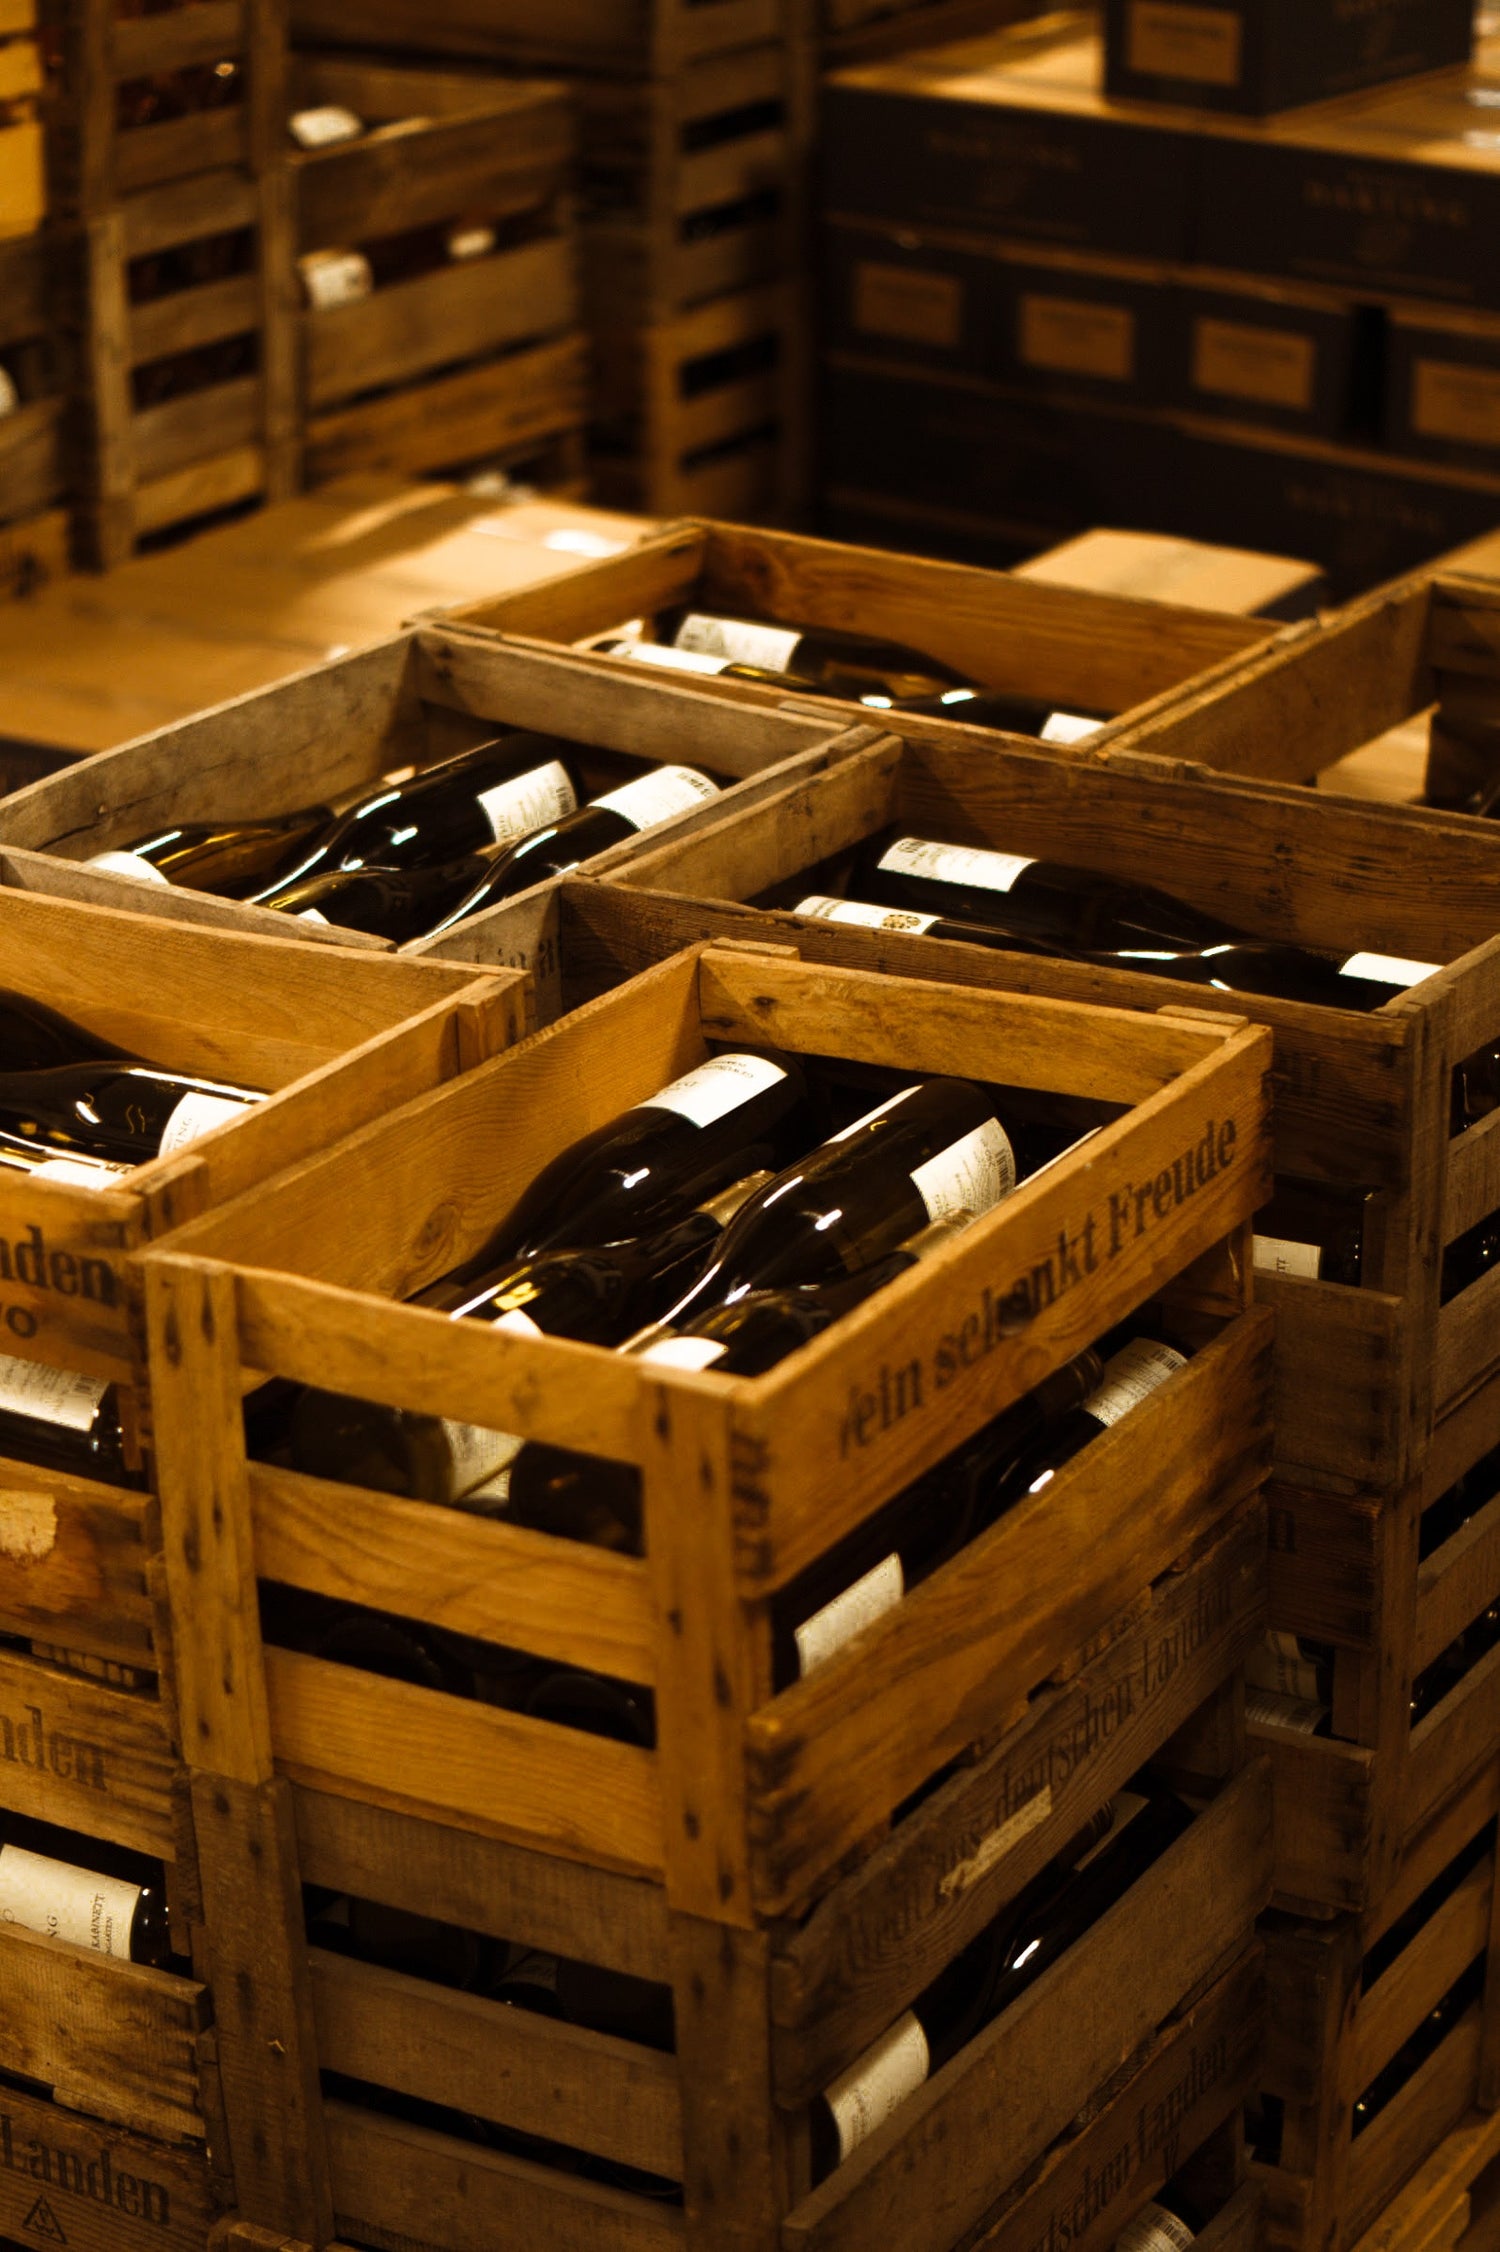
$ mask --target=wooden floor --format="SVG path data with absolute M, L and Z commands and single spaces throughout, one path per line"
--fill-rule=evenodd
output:
M 30 600 L 0 607 L 0 736 L 82 752 L 106 748 L 385 635 L 418 613 L 554 576 L 639 537 L 647 524 L 564 502 L 496 502 L 439 485 L 360 477 L 328 486 L 101 577 L 81 576 L 55 583 Z

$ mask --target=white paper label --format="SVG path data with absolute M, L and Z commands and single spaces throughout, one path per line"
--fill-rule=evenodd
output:
M 446 248 L 448 257 L 455 262 L 467 262 L 490 254 L 496 248 L 497 238 L 494 228 L 485 225 L 452 229 L 447 237 Z
M 1180 0 L 1131 0 L 1127 21 L 1128 69 L 1140 74 L 1178 78 L 1205 85 L 1232 89 L 1240 81 L 1243 22 L 1239 14 L 1217 7 L 1209 8 L 1180 4 Z
M 663 766 L 594 801 L 598 805 L 620 814 L 638 830 L 647 829 L 718 795 L 718 786 L 696 770 L 683 766 Z
M 783 1069 L 766 1057 L 747 1053 L 732 1053 L 712 1058 L 673 1082 L 639 1107 L 667 1109 L 701 1127 L 711 1125 L 781 1082 L 787 1076 Z
M 325 927 L 332 927 L 329 923 L 329 919 L 320 911 L 314 908 L 297 911 L 296 919 L 309 920 Z
M 1257 1271 L 1264 1275 L 1299 1275 L 1304 1282 L 1316 1282 L 1323 1269 L 1323 1248 L 1317 1243 L 1289 1243 L 1283 1235 L 1258 1235 L 1255 1239 L 1255 1263 Z
M 1315 1734 L 1328 1716 L 1328 1708 L 1318 1703 L 1279 1695 L 1266 1689 L 1246 1690 L 1245 1709 L 1247 1720 L 1264 1725 L 1280 1726 L 1311 1735 Z
M 170 880 L 151 863 L 140 855 L 124 850 L 110 850 L 89 857 L 84 865 L 97 868 L 136 880 L 167 886 Z
M 29 1168 L 30 1177 L 65 1185 L 76 1186 L 98 1191 L 111 1187 L 128 1168 L 85 1158 L 50 1158 Z
M 509 1468 L 524 1442 L 516 1436 L 443 1418 L 439 1427 L 449 1455 L 451 1494 L 456 1497 L 467 1493 Z
M 799 902 L 792 912 L 797 914 L 860 927 L 917 933 L 928 931 L 939 918 L 860 902 L 811 894 Z
M 313 149 L 360 137 L 366 128 L 356 113 L 342 105 L 329 104 L 305 109 L 293 114 L 289 121 L 289 132 L 302 148 Z
M 1442 965 L 1391 957 L 1376 953 L 1358 953 L 1345 960 L 1338 974 L 1407 989 L 1438 973 Z
M 84 1434 L 89 1433 L 108 1385 L 106 1380 L 9 1356 L 0 1356 L 0 1408 Z
M 318 310 L 330 310 L 363 301 L 373 293 L 373 272 L 367 258 L 359 251 L 330 251 L 307 253 L 299 259 L 298 263 L 309 305 Z
M 13 379 L 4 367 L 0 365 L 0 419 L 18 411 L 20 403 L 19 392 Z
M 788 671 L 802 635 L 800 631 L 755 622 L 693 613 L 684 619 L 674 638 L 676 648 L 776 672 Z
M 7 1844 L 0 1852 L 0 1920 L 112 1957 L 128 1959 L 132 1924 L 141 1889 Z
M 1024 870 L 1036 863 L 1033 859 L 979 849 L 944 844 L 905 837 L 888 849 L 878 864 L 881 870 L 1008 894 Z
M 800 1674 L 804 1677 L 826 1661 L 867 1626 L 900 1604 L 906 1592 L 901 1558 L 894 1552 L 794 1629 Z
M 160 1155 L 169 1154 L 202 1136 L 231 1119 L 243 1116 L 249 1106 L 243 1102 L 205 1093 L 192 1093 L 182 1098 L 169 1117 L 160 1144 Z
M 1178 2217 L 1159 2205 L 1151 2202 L 1120 2232 L 1112 2252 L 1187 2252 L 1194 2242 L 1194 2234 Z
M 660 667 L 700 675 L 718 675 L 723 673 L 732 661 L 728 658 L 646 642 L 632 642 L 609 647 L 607 654 Z
M 926 2080 L 931 2059 L 925 2033 L 918 2019 L 910 2011 L 824 2092 L 837 2132 L 840 2161 L 847 2159 L 856 2147 L 887 2120 Z
M 1156 1389 L 1187 1364 L 1184 1356 L 1170 1347 L 1147 1339 L 1136 1339 L 1106 1362 L 1103 1383 L 1083 1404 L 1086 1412 L 1102 1423 L 1111 1427 L 1146 1399 Z
M 478 802 L 489 820 L 496 844 L 505 845 L 577 810 L 577 798 L 564 765 L 555 761 L 478 793 Z
M 715 1361 L 721 1361 L 729 1348 L 720 1337 L 664 1337 L 659 1345 L 648 1345 L 640 1357 L 644 1361 L 658 1361 L 663 1368 L 712 1368 Z
M 1040 741 L 1066 744 L 1082 740 L 1099 732 L 1105 722 L 1060 711 L 1052 713 L 1041 730 Z
M 531 1338 L 540 1338 L 547 1334 L 536 1321 L 521 1308 L 512 1308 L 503 1313 L 491 1326 L 496 1329 Z
M 1016 1185 L 1015 1157 L 1008 1137 L 999 1122 L 989 1118 L 944 1151 L 913 1169 L 910 1176 L 932 1223 L 946 1219 L 965 1210 L 978 1218 L 999 1203 Z
M 1261 1644 L 1252 1650 L 1246 1660 L 1246 1677 L 1248 1685 L 1285 1697 L 1312 1702 L 1319 1701 L 1320 1686 L 1316 1664 L 1304 1656 L 1297 1635 L 1272 1630 L 1266 1634 Z

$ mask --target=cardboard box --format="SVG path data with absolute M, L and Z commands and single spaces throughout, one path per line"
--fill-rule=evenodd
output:
M 1472 49 L 1472 0 L 1281 0 L 1106 0 L 1107 90 L 1115 95 L 1261 116 L 1466 61 Z
M 1388 326 L 1386 436 L 1391 447 L 1462 464 L 1500 464 L 1500 318 L 1405 307 L 1393 310 Z

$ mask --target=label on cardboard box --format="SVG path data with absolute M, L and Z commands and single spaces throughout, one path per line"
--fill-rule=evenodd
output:
M 1241 81 L 1243 26 L 1239 13 L 1220 8 L 1178 5 L 1175 0 L 1132 0 L 1127 23 L 1127 66 L 1132 72 L 1147 76 L 1179 79 L 1200 85 L 1234 89 Z
M 1019 352 L 1022 363 L 1037 369 L 1128 382 L 1134 374 L 1136 321 L 1132 311 L 1118 306 L 1028 293 L 1020 299 Z
M 863 333 L 952 349 L 961 342 L 963 315 L 963 287 L 957 277 L 861 259 L 854 269 L 853 318 L 856 329 Z
M 1414 366 L 1412 397 L 1412 427 L 1422 437 L 1500 448 L 1500 370 L 1418 358 Z
M 1194 321 L 1191 381 L 1196 390 L 1296 411 L 1309 411 L 1313 405 L 1317 351 L 1313 339 L 1288 330 L 1203 317 Z

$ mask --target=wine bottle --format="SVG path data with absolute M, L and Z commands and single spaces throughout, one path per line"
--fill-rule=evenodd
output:
M 969 688 L 950 688 L 938 694 L 896 700 L 869 693 L 859 698 L 867 707 L 880 708 L 887 705 L 902 716 L 930 717 L 1065 745 L 1086 739 L 1108 723 L 1105 715 L 1058 710 L 1050 704 L 1001 692 Z
M 141 1163 L 176 1150 L 230 1120 L 264 1098 L 261 1092 L 107 1056 L 40 1069 L 0 1069 L 0 1131 L 57 1151 Z
M 734 1211 L 770 1174 L 750 1176 L 660 1230 L 608 1246 L 541 1253 L 462 1283 L 446 1280 L 419 1294 L 414 1303 L 459 1319 L 479 1320 L 513 1332 L 553 1335 L 596 1344 L 616 1345 L 703 1260 Z M 306 1473 L 442 1504 L 454 1505 L 475 1487 L 488 1487 L 522 1446 L 508 1434 L 308 1388 L 296 1398 L 289 1429 L 292 1466 Z M 495 1514 L 498 1496 L 488 1491 L 479 1507 Z
M 883 696 L 894 703 L 939 696 L 947 689 L 972 689 L 974 684 L 945 663 L 896 642 L 859 634 L 815 627 L 802 629 L 686 609 L 657 620 L 672 647 L 753 667 L 773 675 L 784 675 L 834 697 L 857 700 L 867 695 Z
M 885 907 L 869 902 L 812 894 L 802 897 L 790 912 L 817 920 L 908 935 L 920 935 L 983 946 L 1006 952 L 1055 955 L 1058 950 L 1041 942 L 1003 930 L 903 908 Z
M 117 1484 L 140 1484 L 140 1478 L 128 1471 L 117 1389 L 106 1380 L 20 1358 L 0 1355 L 0 1452 L 39 1467 Z
M 99 1058 L 129 1059 L 126 1052 L 27 994 L 0 988 L 0 1072 L 38 1071 Z
M 1248 1655 L 1245 1668 L 1247 1685 L 1281 1696 L 1324 1705 L 1331 1704 L 1333 1652 L 1329 1646 L 1279 1630 L 1270 1630 Z
M 1326 1737 L 1331 1734 L 1331 1712 L 1328 1705 L 1318 1700 L 1293 1697 L 1269 1689 L 1247 1689 L 1245 1704 L 1246 1720 L 1262 1725 L 1289 1728 L 1299 1733 Z
M 118 1161 L 78 1155 L 62 1157 L 54 1149 L 0 1129 L 0 1170 L 24 1173 L 30 1177 L 103 1191 L 117 1185 L 129 1166 Z
M 819 694 L 817 683 L 771 668 L 734 660 L 730 657 L 674 647 L 632 637 L 609 637 L 586 644 L 593 652 L 645 664 L 663 670 L 691 676 L 750 680 L 788 694 L 794 691 L 809 695 Z
M 1257 1215 L 1253 1257 L 1256 1270 L 1358 1287 L 1362 1279 L 1363 1224 L 1368 1198 L 1280 1177 L 1271 1200 Z
M 175 826 L 138 839 L 133 843 L 91 855 L 84 864 L 146 882 L 182 886 L 236 899 L 271 882 L 296 855 L 337 817 L 334 806 L 317 805 L 237 824 L 205 822 Z
M 969 1081 L 936 1077 L 909 1085 L 831 1138 L 749 1200 L 729 1226 L 706 1273 L 664 1318 L 674 1328 L 748 1290 L 833 1282 L 873 1264 L 928 1225 L 961 1210 L 980 1217 L 1010 1193 L 1017 1179 L 1013 1148 L 987 1093 Z
M 1115 2241 L 1113 2252 L 1186 2252 L 1195 2241 L 1195 2233 L 1178 2215 L 1155 2201 L 1149 2203 L 1127 2225 Z
M 1088 956 L 1181 982 L 1365 1013 L 1373 1012 L 1437 972 L 1441 966 L 1364 951 L 1348 955 L 1326 954 L 1292 946 L 1244 942 L 1206 947 L 1198 952 L 1119 951 L 1107 957 Z
M 1104 1362 L 1100 1380 L 1086 1398 L 1049 1421 L 1031 1442 L 1020 1447 L 988 1485 L 984 1522 L 990 1522 L 1031 1495 L 1041 1492 L 1063 1467 L 1186 1365 L 1185 1356 L 1172 1346 L 1147 1336 L 1138 1336 L 1123 1345 Z
M 857 880 L 857 889 L 872 902 L 1006 930 L 1067 952 L 1114 952 L 1136 948 L 1167 948 L 1173 952 L 1192 951 L 1234 940 L 1240 935 L 1215 918 L 1160 891 L 1061 863 L 905 836 L 869 847 Z
M 0 1923 L 8 1923 L 108 1956 L 162 1968 L 170 1958 L 171 1948 L 162 1869 L 146 1857 L 0 1810 Z
M 576 804 L 571 777 L 559 753 L 572 747 L 551 737 L 524 731 L 513 731 L 397 782 L 385 782 L 341 815 L 278 878 L 249 895 L 256 904 L 279 905 L 282 892 L 306 878 L 345 868 L 403 868 L 451 862 L 488 845 L 506 844 Z
M 715 1055 L 640 1103 L 570 1144 L 534 1178 L 502 1224 L 460 1274 L 479 1277 L 502 1261 L 552 1250 L 618 1243 L 675 1221 L 741 1174 L 746 1153 L 759 1150 L 795 1127 L 807 1093 L 801 1066 L 789 1055 L 740 1050 Z
M 362 138 L 366 129 L 363 121 L 353 110 L 342 104 L 329 103 L 309 106 L 293 111 L 288 120 L 288 130 L 300 148 L 313 149 Z
M 336 1896 L 309 1910 L 308 1937 L 311 1944 L 412 1977 L 461 1991 L 472 1991 L 483 1977 L 486 1948 L 480 1934 L 439 1920 L 357 1896 Z
M 661 766 L 526 835 L 495 858 L 464 897 L 431 927 L 434 936 L 484 910 L 541 882 L 570 871 L 615 844 L 643 832 L 717 795 L 719 786 L 691 767 Z

